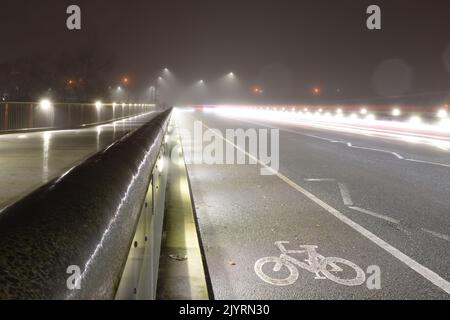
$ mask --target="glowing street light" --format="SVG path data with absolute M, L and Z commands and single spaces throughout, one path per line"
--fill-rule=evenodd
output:
M 95 104 L 95 106 L 97 110 L 101 109 L 103 105 L 101 101 L 96 101 Z
M 128 85 L 130 81 L 131 80 L 127 77 L 123 77 L 122 79 L 122 83 L 125 85 Z
M 410 123 L 413 124 L 418 124 L 422 123 L 422 119 L 418 116 L 412 116 L 409 120 Z
M 366 108 L 362 108 L 360 111 L 361 114 L 363 115 L 367 115 L 368 114 L 368 110 Z
M 314 89 L 313 87 L 313 94 L 316 95 L 320 95 L 321 93 L 321 89 L 319 87 L 315 87 Z
M 447 110 L 443 109 L 439 109 L 441 110 L 438 110 L 437 115 L 438 118 L 443 119 L 448 117 L 448 113 Z
M 40 101 L 39 105 L 41 109 L 41 110 L 46 111 L 50 110 L 50 109 L 52 105 L 51 101 L 47 99 L 44 99 Z
M 397 117 L 401 115 L 402 113 L 400 109 L 398 108 L 394 108 L 392 111 L 392 116 Z

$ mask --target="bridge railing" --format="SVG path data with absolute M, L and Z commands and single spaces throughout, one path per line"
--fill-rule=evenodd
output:
M 169 125 L 171 109 L 154 115 L 150 121 L 63 175 L 36 190 L 18 202 L 0 211 L 0 295 L 0 299 L 113 299 L 117 297 L 119 286 L 123 286 L 122 276 L 132 248 L 139 247 L 148 242 L 147 251 L 160 246 L 162 219 L 165 191 L 162 159 L 166 156 L 165 137 Z M 154 276 L 157 266 L 149 269 L 140 268 L 151 275 L 137 277 L 147 279 L 145 298 L 151 298 L 155 283 Z M 159 250 L 155 250 L 151 263 L 158 264 Z M 128 295 L 127 290 L 122 290 L 122 297 Z M 130 290 L 137 294 L 136 286 Z M 142 261 L 148 267 L 149 261 Z M 142 228 L 142 220 L 146 221 Z M 160 191 L 157 195 L 155 189 Z
M 149 112 L 155 109 L 155 105 L 151 104 L 125 104 L 75 103 L 51 103 L 47 101 L 46 103 L 38 102 L 0 102 L 0 132 L 17 131 L 31 129 L 64 129 L 75 128 L 109 121 Z

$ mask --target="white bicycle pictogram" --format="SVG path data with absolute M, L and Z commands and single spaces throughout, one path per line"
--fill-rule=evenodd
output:
M 254 269 L 257 275 L 264 281 L 270 284 L 280 286 L 286 286 L 294 284 L 298 280 L 299 276 L 298 268 L 303 269 L 315 274 L 315 279 L 328 279 L 342 285 L 351 286 L 358 286 L 364 284 L 366 279 L 365 272 L 358 266 L 352 262 L 342 258 L 332 257 L 325 257 L 317 253 L 318 246 L 310 245 L 304 245 L 300 246 L 301 250 L 288 250 L 284 247 L 290 243 L 287 241 L 279 241 L 274 244 L 280 249 L 281 253 L 279 257 L 266 257 L 258 260 L 255 264 Z M 275 273 L 284 274 L 280 272 L 284 266 L 289 273 L 287 277 L 277 278 L 270 276 L 263 271 L 263 267 L 267 264 L 274 264 L 273 270 Z M 353 270 L 354 276 L 343 278 L 339 277 L 339 273 L 343 274 L 344 270 L 339 265 L 345 266 Z M 305 254 L 309 257 L 302 262 L 290 256 L 293 254 Z

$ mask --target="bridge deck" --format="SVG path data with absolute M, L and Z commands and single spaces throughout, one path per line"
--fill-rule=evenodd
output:
M 41 185 L 62 174 L 73 166 L 106 147 L 127 133 L 139 127 L 150 119 L 151 115 L 147 114 L 107 124 L 75 130 L 36 132 L 0 135 L 0 209 L 17 200 Z

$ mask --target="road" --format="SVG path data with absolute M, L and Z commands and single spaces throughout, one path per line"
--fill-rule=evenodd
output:
M 155 114 L 152 112 L 147 114 L 97 126 L 73 130 L 34 132 L 0 135 L 0 210 L 6 206 L 14 202 L 48 181 L 59 176 L 77 164 L 105 148 L 116 140 L 147 122 Z
M 194 131 L 194 121 L 200 120 L 205 131 L 212 128 L 224 133 L 226 129 L 279 128 L 280 167 L 276 175 L 264 176 L 260 174 L 261 165 L 188 164 L 188 169 L 202 243 L 204 247 L 212 287 L 216 299 L 450 299 L 450 157 L 446 141 L 437 143 L 399 134 L 381 134 L 374 130 L 343 130 L 337 127 L 275 121 L 270 119 L 232 118 L 209 112 L 178 112 L 176 116 L 177 126 L 181 134 L 185 153 L 203 148 L 206 144 Z M 344 279 L 356 279 L 356 270 L 364 270 L 366 283 L 357 279 L 351 283 L 343 284 L 314 273 L 298 266 L 298 279 L 289 278 L 292 284 L 282 286 L 269 278 L 287 279 L 289 274 L 286 263 L 278 273 L 274 271 L 274 259 L 263 260 L 262 273 L 258 269 L 257 261 L 265 257 L 280 257 L 280 250 L 274 244 L 278 241 L 286 241 L 288 250 L 298 250 L 301 245 L 317 246 L 316 252 L 325 257 L 338 257 L 346 260 L 324 260 L 329 262 L 340 261 L 341 273 L 333 273 Z M 295 260 L 305 263 L 306 253 L 290 253 Z M 381 273 L 381 289 L 374 282 L 378 267 Z M 233 141 L 221 141 L 230 147 Z M 325 266 L 328 271 L 334 266 L 330 263 Z

